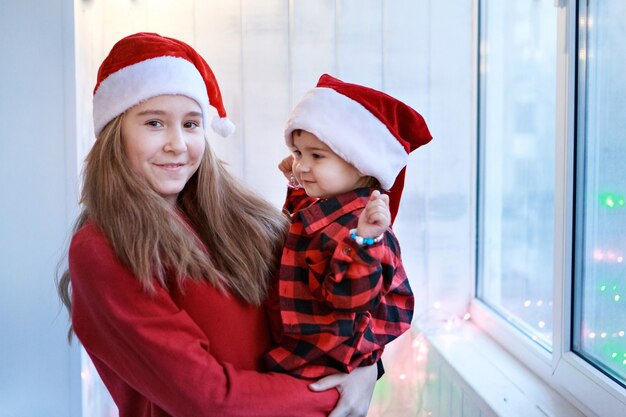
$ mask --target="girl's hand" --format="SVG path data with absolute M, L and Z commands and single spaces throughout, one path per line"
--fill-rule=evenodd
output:
M 359 218 L 356 234 L 364 238 L 374 238 L 385 232 L 391 223 L 391 214 L 389 208 L 389 196 L 385 194 L 381 194 L 378 190 L 374 190 L 370 196 L 370 199 Z
M 335 388 L 340 392 L 340 397 L 334 409 L 328 417 L 366 417 L 373 393 L 378 374 L 377 365 L 375 364 L 370 366 L 358 367 L 348 374 L 344 373 L 333 374 L 320 379 L 314 383 L 310 384 L 309 388 L 314 391 L 324 391 L 330 389 Z

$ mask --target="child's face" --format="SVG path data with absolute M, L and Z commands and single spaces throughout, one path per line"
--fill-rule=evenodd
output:
M 173 95 L 162 95 L 150 99 L 132 108 L 124 115 L 121 126 L 125 152 L 130 165 L 134 172 L 146 179 L 155 191 L 165 198 L 169 203 L 175 204 L 178 195 L 198 168 L 205 148 L 205 143 L 201 109 L 195 101 L 185 96 Z
M 293 134 L 293 174 L 309 196 L 320 198 L 327 198 L 347 192 L 364 185 L 367 181 L 367 177 L 362 174 L 352 165 L 341 158 L 314 135 L 304 130 Z

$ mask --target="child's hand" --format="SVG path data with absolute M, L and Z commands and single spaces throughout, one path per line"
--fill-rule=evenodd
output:
M 290 155 L 286 157 L 279 163 L 278 168 L 284 175 L 288 180 L 291 187 L 297 188 L 301 187 L 295 176 L 293 172 L 293 155 Z
M 366 238 L 375 238 L 385 232 L 391 223 L 391 214 L 389 208 L 389 196 L 385 194 L 381 194 L 378 190 L 373 191 L 365 208 L 359 218 L 357 229 L 357 235 Z
M 292 170 L 293 162 L 293 155 L 290 154 L 281 161 L 278 166 L 279 170 L 284 174 L 287 179 L 290 179 L 293 174 Z

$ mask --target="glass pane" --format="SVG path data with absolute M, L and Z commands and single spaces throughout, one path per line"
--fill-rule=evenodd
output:
M 553 237 L 554 159 L 556 68 L 556 10 L 551 0 L 481 1 L 480 78 L 479 111 L 480 121 L 479 164 L 478 297 L 547 350 L 551 350 L 552 338 Z
M 579 85 L 578 166 L 577 220 L 576 239 L 575 304 L 573 348 L 577 353 L 620 382 L 626 385 L 626 265 L 624 261 L 626 254 L 626 139 L 623 134 L 626 130 L 626 45 L 626 27 L 623 20 L 626 15 L 626 1 L 588 1 L 588 14 L 581 9 L 581 44 L 579 56 Z

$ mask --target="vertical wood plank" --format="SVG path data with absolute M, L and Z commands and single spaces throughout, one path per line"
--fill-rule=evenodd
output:
M 195 29 L 194 42 L 198 50 L 206 60 L 212 69 L 218 81 L 222 95 L 223 102 L 229 118 L 236 126 L 236 132 L 231 136 L 225 139 L 211 132 L 209 127 L 209 142 L 219 157 L 227 162 L 230 172 L 243 179 L 244 167 L 244 147 L 243 138 L 245 130 L 245 121 L 242 115 L 243 91 L 242 68 L 242 42 L 241 5 L 239 1 L 225 2 L 221 0 L 195 0 Z
M 195 16 L 194 5 L 195 7 L 195 0 L 178 0 L 174 2 L 166 0 L 144 0 L 140 2 L 144 12 L 145 22 L 142 28 L 134 29 L 137 31 L 157 32 L 161 35 L 176 38 L 190 44 L 193 43 Z M 138 27 L 134 23 L 133 28 Z
M 382 0 L 337 0 L 336 32 L 337 44 L 337 70 L 339 77 L 346 81 L 362 84 L 377 89 L 382 89 Z
M 416 109 L 423 114 L 427 112 L 429 100 L 429 60 L 430 22 L 428 18 L 429 0 L 396 0 L 391 2 L 384 2 L 383 7 L 382 48 L 383 70 L 383 86 L 385 91 Z
M 146 9 L 149 8 L 148 0 L 139 1 L 125 0 L 108 0 L 103 2 L 102 11 L 102 35 L 104 48 L 107 54 L 110 49 L 120 38 L 139 31 L 145 31 L 146 25 Z
M 430 56 L 429 45 L 430 37 L 429 0 L 398 0 L 384 3 L 383 16 L 383 84 L 385 91 L 414 108 L 428 120 L 430 98 L 429 83 Z M 428 240 L 426 225 L 427 201 L 426 194 L 428 190 L 427 183 L 429 175 L 428 164 L 428 146 L 414 152 L 409 159 L 399 214 L 395 222 L 398 237 L 402 245 L 404 264 L 411 282 L 415 288 L 424 288 L 428 286 L 428 257 L 424 255 L 427 249 L 426 244 Z M 417 317 L 423 308 L 430 306 L 427 291 L 417 291 L 416 296 Z
M 475 133 L 473 129 L 472 118 L 474 107 L 471 94 L 473 86 L 472 50 L 472 3 L 455 0 L 430 0 L 429 15 L 431 26 L 429 64 L 430 103 L 428 107 L 427 120 L 434 139 L 423 151 L 428 157 L 422 166 L 421 175 L 428 175 L 426 185 L 427 211 L 426 216 L 428 249 L 423 255 L 428 257 L 429 295 L 432 301 L 441 301 L 441 311 L 448 317 L 465 315 L 472 291 L 473 281 L 467 278 L 473 272 L 473 240 L 470 235 L 472 222 L 474 188 L 471 163 Z
M 77 152 L 78 169 L 82 170 L 82 162 L 94 141 L 92 117 L 92 105 L 93 89 L 95 85 L 97 70 L 102 60 L 107 53 L 104 48 L 103 33 L 103 2 L 77 2 L 75 13 L 75 31 L 76 35 L 75 42 L 77 114 L 77 133 L 78 137 Z
M 294 106 L 308 90 L 314 87 L 320 75 L 324 73 L 336 74 L 335 25 L 335 0 L 292 0 L 290 23 L 290 49 L 291 102 L 290 107 Z
M 245 180 L 252 186 L 262 192 L 266 198 L 278 206 L 282 205 L 285 192 L 285 179 L 276 167 L 281 157 L 287 154 L 282 134 L 284 123 L 289 111 L 288 30 L 288 3 L 282 0 L 268 0 L 261 2 L 250 0 L 242 0 L 242 20 L 243 48 L 242 52 L 243 104 L 244 135 L 245 151 L 243 167 Z

